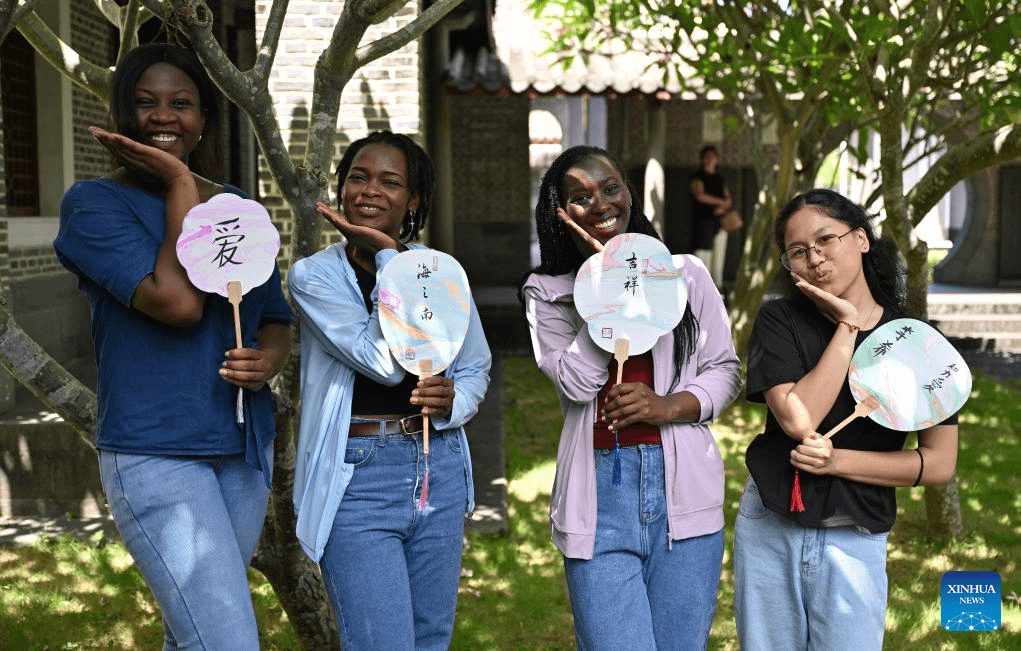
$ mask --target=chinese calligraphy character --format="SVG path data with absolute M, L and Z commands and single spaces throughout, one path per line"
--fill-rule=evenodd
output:
M 422 320 L 432 320 L 433 316 L 433 312 L 427 306 L 423 306 L 421 317 Z
M 233 259 L 238 250 L 238 244 L 245 239 L 245 234 L 237 232 L 240 228 L 238 217 L 220 222 L 216 225 L 216 231 L 221 234 L 213 239 L 221 248 L 213 260 L 221 268 L 228 264 L 241 264 L 241 262 Z
M 629 276 L 627 280 L 624 285 L 625 290 L 631 289 L 632 296 L 634 295 L 637 287 L 638 287 L 637 276 Z
M 874 348 L 874 354 L 880 356 L 884 355 L 892 349 L 893 345 L 891 342 L 883 342 Z
M 431 275 L 431 271 L 425 263 L 418 263 L 418 272 L 416 278 L 419 279 L 423 278 L 427 278 Z
M 628 259 L 627 257 L 626 260 L 629 264 L 630 269 L 637 269 L 637 259 L 636 255 L 633 251 L 631 255 Z
M 950 380 L 952 374 L 958 370 L 958 367 L 956 363 L 951 363 L 946 366 L 947 367 L 927 384 L 922 385 L 922 388 L 931 393 L 937 389 L 942 388 L 943 384 Z
M 905 339 L 908 335 L 913 333 L 913 329 L 909 326 L 905 326 L 896 332 L 897 340 Z

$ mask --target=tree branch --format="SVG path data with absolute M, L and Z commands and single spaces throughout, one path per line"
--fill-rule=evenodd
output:
M 134 26 L 136 31 L 138 25 L 156 15 L 160 15 L 159 11 L 154 12 L 149 9 L 139 0 L 130 0 L 127 7 L 119 6 L 115 0 L 93 0 L 94 4 L 109 22 L 123 30 L 126 23 L 125 14 L 131 12 L 135 12 L 138 16 L 137 21 Z
M 265 25 L 265 29 L 252 71 L 253 78 L 259 87 L 265 87 L 271 71 L 279 45 L 279 40 L 281 35 L 288 6 L 288 0 L 273 0 Z
M 0 305 L 0 365 L 12 375 L 41 401 L 60 416 L 91 445 L 95 446 L 96 410 L 96 395 L 55 361 L 18 326 L 14 318 L 4 305 Z
M 437 23 L 456 6 L 464 0 L 438 0 L 419 15 L 416 19 L 397 31 L 382 37 L 358 49 L 355 55 L 355 67 L 358 68 L 378 59 L 396 50 L 422 35 L 428 29 Z M 396 0 L 403 5 L 406 0 Z
M 953 186 L 962 180 L 984 169 L 1011 161 L 1021 156 L 1021 124 L 1011 124 L 990 132 L 984 133 L 949 148 L 906 195 L 906 202 L 909 206 L 913 224 L 917 224 Z
M 30 12 L 34 11 L 37 0 L 24 0 L 23 4 L 19 5 L 17 0 L 3 0 L 0 3 L 0 41 L 2 41 L 17 24 Z
M 58 71 L 80 87 L 100 98 L 104 103 L 108 101 L 110 80 L 112 73 L 109 68 L 99 66 L 89 61 L 60 39 L 33 11 L 26 14 L 16 25 L 18 30 L 29 42 L 40 56 Z
M 138 45 L 138 39 L 137 30 L 140 23 L 139 19 L 143 9 L 140 5 L 135 2 L 130 2 L 126 8 L 126 12 L 119 12 L 118 18 L 119 22 L 115 23 L 120 28 L 121 38 L 118 50 L 117 59 L 118 64 L 128 52 Z M 108 4 L 108 1 L 102 4 Z

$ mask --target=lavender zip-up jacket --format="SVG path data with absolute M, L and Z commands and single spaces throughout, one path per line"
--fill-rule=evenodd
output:
M 574 273 L 557 276 L 532 274 L 523 286 L 526 312 L 536 359 L 542 372 L 556 385 L 564 417 L 550 507 L 552 540 L 561 552 L 570 558 L 591 559 L 593 552 L 597 513 L 593 439 L 597 394 L 607 381 L 611 354 L 596 346 L 573 302 Z M 682 367 L 679 384 L 671 392 L 689 391 L 701 402 L 701 414 L 698 423 L 673 423 L 661 426 L 670 540 L 677 540 L 713 533 L 723 528 L 724 471 L 722 459 L 708 426 L 738 394 L 741 386 L 741 366 L 734 349 L 724 304 L 705 266 L 692 255 L 674 255 L 674 263 L 685 278 L 690 308 L 699 322 L 699 336 L 694 357 Z M 673 333 L 666 333 L 653 346 L 654 390 L 661 395 L 667 394 L 674 379 Z

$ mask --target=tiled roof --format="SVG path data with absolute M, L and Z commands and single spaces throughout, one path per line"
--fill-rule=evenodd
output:
M 593 56 L 586 62 L 577 57 L 566 69 L 557 54 L 547 53 L 550 44 L 545 35 L 556 26 L 555 21 L 536 18 L 528 8 L 526 0 L 497 0 L 492 26 L 497 51 L 481 49 L 473 56 L 461 49 L 453 54 L 448 70 L 448 83 L 463 92 L 479 89 L 489 92 L 508 90 L 515 93 L 554 94 L 638 94 L 661 96 L 695 96 L 695 90 L 690 83 L 686 85 L 680 82 L 672 70 L 665 80 L 661 68 L 649 65 L 654 60 L 643 52 L 625 51 L 613 56 Z

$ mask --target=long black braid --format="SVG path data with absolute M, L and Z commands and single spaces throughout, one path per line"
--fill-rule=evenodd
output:
M 419 194 L 419 206 L 414 215 L 409 211 L 403 218 L 399 238 L 403 242 L 417 239 L 429 215 L 434 187 L 434 171 L 433 164 L 427 153 L 407 135 L 384 130 L 371 133 L 367 136 L 352 142 L 343 155 L 337 167 L 338 191 L 338 208 L 342 210 L 342 195 L 344 183 L 355 156 L 364 146 L 372 144 L 383 144 L 396 148 L 404 154 L 407 166 L 409 197 Z
M 558 217 L 557 208 L 566 208 L 566 200 L 562 197 L 561 188 L 563 179 L 567 172 L 589 158 L 600 157 L 608 161 L 615 169 L 625 184 L 631 198 L 629 221 L 627 231 L 651 236 L 659 240 L 660 236 L 643 212 L 641 200 L 634 186 L 627 178 L 618 160 L 604 149 L 592 146 L 575 146 L 564 151 L 552 164 L 543 177 L 535 210 L 535 219 L 540 251 L 540 265 L 525 275 L 519 287 L 519 299 L 524 303 L 523 286 L 529 276 L 534 273 L 554 276 L 578 271 L 586 258 L 579 251 L 567 227 Z M 674 359 L 675 373 L 670 392 L 679 384 L 681 367 L 687 363 L 695 351 L 699 333 L 699 324 L 689 306 L 680 322 L 674 329 Z

